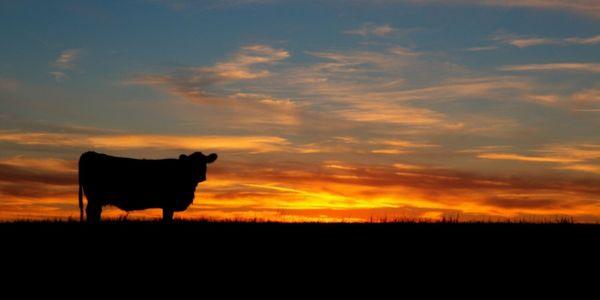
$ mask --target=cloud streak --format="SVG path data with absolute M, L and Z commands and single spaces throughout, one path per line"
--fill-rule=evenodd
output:
M 553 169 L 566 170 L 596 174 L 600 174 L 600 165 L 595 164 L 595 161 L 600 160 L 600 145 L 587 143 L 582 144 L 568 145 L 547 145 L 530 152 L 540 153 L 543 155 L 525 155 L 513 153 L 481 153 L 476 156 L 482 159 L 518 161 L 532 163 L 541 163 L 560 164 Z
M 600 174 L 600 164 L 595 165 L 589 164 L 572 164 L 574 165 L 569 165 L 557 167 L 559 169 L 571 170 L 578 171 L 587 172 L 595 174 Z
M 219 101 L 228 96 L 224 91 L 218 89 L 217 85 L 236 81 L 253 80 L 271 75 L 270 70 L 260 67 L 273 64 L 289 57 L 289 52 L 264 45 L 249 45 L 243 47 L 226 61 L 219 62 L 212 66 L 206 67 L 186 67 L 177 69 L 170 74 L 162 75 L 151 74 L 141 75 L 127 81 L 126 83 L 139 84 L 154 86 L 164 86 L 172 93 L 193 101 Z
M 61 82 L 66 80 L 70 78 L 67 71 L 71 71 L 76 68 L 76 64 L 80 58 L 82 53 L 82 49 L 68 49 L 61 52 L 56 60 L 52 64 L 55 68 L 55 70 L 49 72 L 56 82 Z
M 73 69 L 75 66 L 76 61 L 78 60 L 81 55 L 82 51 L 81 49 L 69 49 L 62 51 L 54 63 L 54 66 L 60 69 Z
M 372 36 L 376 36 L 381 37 L 389 35 L 399 30 L 387 24 L 383 25 L 376 25 L 368 23 L 360 27 L 361 28 L 351 30 L 343 31 L 343 33 L 353 35 L 358 35 L 363 37 Z
M 574 158 L 556 157 L 550 157 L 528 156 L 516 154 L 502 153 L 487 153 L 478 155 L 479 158 L 499 160 L 512 160 L 516 161 L 537 162 L 562 163 L 566 163 L 577 162 L 582 161 Z
M 557 38 L 540 37 L 530 36 L 522 36 L 503 32 L 499 32 L 492 37 L 492 40 L 497 41 L 501 43 L 511 45 L 520 48 L 524 48 L 543 45 L 559 45 L 563 46 L 572 45 L 594 45 L 600 43 L 600 35 L 593 36 L 589 37 L 579 37 Z
M 600 73 L 600 64 L 596 63 L 550 63 L 548 64 L 536 64 L 514 65 L 501 67 L 500 70 L 505 71 L 564 71 L 583 72 Z
M 390 2 L 405 2 L 423 4 L 462 4 L 486 6 L 508 7 L 542 9 L 571 11 L 580 14 L 590 16 L 596 18 L 600 17 L 600 3 L 595 0 L 390 0 Z
M 380 0 L 375 3 L 388 4 L 401 3 L 439 5 L 470 5 L 517 8 L 525 8 L 564 11 L 568 11 L 583 15 L 594 17 L 600 17 L 600 4 L 595 0 Z M 226 8 L 244 5 L 277 3 L 284 2 L 280 0 L 215 0 L 201 6 L 205 8 Z M 184 0 L 147 0 L 153 2 L 157 2 L 165 5 L 172 10 L 179 11 L 183 10 L 192 6 L 192 2 Z M 352 2 L 364 3 L 372 6 L 372 1 L 358 0 Z M 343 3 L 348 1 L 339 1 Z
M 205 149 L 209 149 L 229 151 L 248 151 L 257 153 L 281 151 L 289 144 L 284 138 L 269 136 L 186 136 L 164 135 L 134 134 L 102 135 L 91 135 L 33 132 L 19 132 L 1 131 L 0 136 L 0 141 L 26 146 L 67 147 L 84 149 L 171 149 L 193 151 L 199 151 Z

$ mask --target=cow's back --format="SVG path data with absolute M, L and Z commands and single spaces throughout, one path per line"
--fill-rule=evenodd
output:
M 79 162 L 80 178 L 84 192 L 89 201 L 97 201 L 101 205 L 112 204 L 124 210 L 131 210 L 151 208 L 172 208 L 176 210 L 184 210 L 193 201 L 193 194 L 196 186 L 186 174 L 183 163 L 176 159 L 163 159 L 157 160 L 135 159 L 111 156 L 94 152 L 87 152 L 82 154 Z

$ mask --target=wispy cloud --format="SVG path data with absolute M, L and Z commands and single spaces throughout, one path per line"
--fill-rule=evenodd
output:
M 498 49 L 498 47 L 496 46 L 481 46 L 479 47 L 473 47 L 464 49 L 464 51 L 473 52 L 489 51 Z
M 390 2 L 406 2 L 428 4 L 464 4 L 490 6 L 509 7 L 515 7 L 539 9 L 561 10 L 574 12 L 580 14 L 595 17 L 600 17 L 600 3 L 595 0 L 390 0 Z
M 357 29 L 343 31 L 344 34 L 359 35 L 364 37 L 371 36 L 375 36 L 382 37 L 394 33 L 397 29 L 387 24 L 383 25 L 376 25 L 368 23 Z
M 240 51 L 227 61 L 221 62 L 212 67 L 199 69 L 200 72 L 214 73 L 217 76 L 226 80 L 235 80 L 254 79 L 270 75 L 269 71 L 265 69 L 254 69 L 253 66 L 264 64 L 269 64 L 288 58 L 290 55 L 288 51 L 274 48 L 264 45 L 249 45 L 247 46 L 243 46 Z
M 600 89 L 595 87 L 591 88 L 586 88 L 574 91 L 570 94 L 560 93 L 561 92 L 553 93 L 540 93 L 545 91 L 541 89 L 539 89 L 540 94 L 535 93 L 527 95 L 525 99 L 544 105 L 563 108 L 567 110 L 576 111 L 594 111 L 600 102 Z
M 381 140 L 371 141 L 370 144 L 375 144 L 391 146 L 403 148 L 427 148 L 438 147 L 439 145 L 423 142 L 418 142 L 406 140 L 398 140 L 392 139 L 394 140 Z
M 581 112 L 600 112 L 600 109 L 572 109 L 572 111 Z
M 398 163 L 393 164 L 394 167 L 401 170 L 421 170 L 425 168 L 423 166 L 408 164 Z
M 596 63 L 550 63 L 548 64 L 537 64 L 515 65 L 500 67 L 500 70 L 505 71 L 574 71 L 585 72 L 600 73 L 600 64 Z
M 559 102 L 560 98 L 558 95 L 548 94 L 544 95 L 530 95 L 528 98 L 533 101 L 538 103 L 545 104 L 555 104 Z
M 504 40 L 504 42 L 520 48 L 524 48 L 529 47 L 541 45 L 555 44 L 559 44 L 559 42 L 555 40 L 546 38 L 514 38 L 516 39 Z
M 542 162 L 559 163 L 563 163 L 578 162 L 582 160 L 578 159 L 565 157 L 551 157 L 529 156 L 516 154 L 502 153 L 486 153 L 478 155 L 479 158 L 499 160 L 510 160 L 532 162 Z
M 221 119 L 230 121 L 231 125 L 238 124 L 266 124 L 293 125 L 298 123 L 298 118 L 302 105 L 289 98 L 283 98 L 270 95 L 268 93 L 256 92 L 257 89 L 243 89 L 244 84 L 260 85 L 259 80 L 271 78 L 274 65 L 290 56 L 288 51 L 270 46 L 254 44 L 241 47 L 238 51 L 226 59 L 218 62 L 211 66 L 204 66 L 182 67 L 165 74 L 141 74 L 125 81 L 126 84 L 138 84 L 152 86 L 192 103 L 208 105 L 221 107 L 229 117 Z
M 545 153 L 555 156 L 571 157 L 571 158 L 583 161 L 593 160 L 600 159 L 600 144 L 590 143 L 580 143 L 576 144 L 558 144 L 546 145 L 537 150 L 538 152 Z
M 252 80 L 268 76 L 271 74 L 269 70 L 259 66 L 265 66 L 283 60 L 291 55 L 286 50 L 273 48 L 265 45 L 249 45 L 243 47 L 231 57 L 225 61 L 219 62 L 212 66 L 206 67 L 187 67 L 176 69 L 170 74 L 151 74 L 141 75 L 127 81 L 129 83 L 157 86 L 164 86 L 171 92 L 184 98 L 196 101 L 218 101 L 228 96 L 225 91 L 216 89 L 214 85 L 236 81 Z
M 65 73 L 61 71 L 53 71 L 48 73 L 53 77 L 56 82 L 61 82 L 65 80 L 69 79 L 69 76 Z
M 517 99 L 536 87 L 531 80 L 518 76 L 478 76 L 460 66 L 438 61 L 429 54 L 398 47 L 391 47 L 376 51 L 343 51 L 311 52 L 307 53 L 323 60 L 300 66 L 292 65 L 280 71 L 265 87 L 272 91 L 285 89 L 285 92 L 294 94 L 297 98 L 310 99 L 308 110 L 313 111 L 317 110 L 329 120 L 327 128 L 338 128 L 343 125 L 359 128 L 367 126 L 385 131 L 400 127 L 426 131 L 435 128 L 441 131 L 451 131 L 464 134 L 492 134 L 491 130 L 502 130 L 508 132 L 515 129 L 516 121 L 497 118 L 480 118 L 462 117 L 458 120 L 440 110 L 430 108 L 432 104 L 447 101 L 495 100 Z M 373 151 L 399 153 L 398 149 L 382 148 Z M 311 120 L 305 120 L 306 124 L 316 124 Z
M 399 105 L 379 103 L 357 103 L 350 108 L 340 109 L 335 112 L 345 119 L 361 122 L 370 122 L 389 123 L 415 125 L 429 125 L 438 123 L 442 121 L 443 114 L 427 109 L 422 109 Z
M 453 5 L 459 4 L 466 5 L 495 6 L 502 7 L 508 7 L 555 10 L 562 11 L 568 11 L 593 17 L 600 17 L 600 4 L 595 0 L 381 0 L 376 2 L 385 4 L 392 3 L 430 4 Z M 203 2 L 200 6 L 206 8 L 225 8 L 244 5 L 257 4 L 263 4 L 284 2 L 280 0 L 211 0 Z M 160 3 L 165 5 L 172 10 L 182 10 L 186 8 L 191 7 L 194 2 L 190 0 L 149 0 L 147 1 Z M 356 2 L 364 2 L 365 4 L 372 5 L 372 1 L 358 0 Z
M 505 32 L 503 31 L 499 31 L 493 35 L 491 39 L 500 43 L 505 44 L 511 45 L 519 48 L 523 48 L 540 45 L 551 44 L 557 44 L 559 41 L 552 39 L 548 38 L 532 37 L 523 36 Z
M 76 61 L 78 60 L 81 55 L 82 51 L 81 49 L 69 49 L 62 51 L 54 63 L 54 66 L 60 69 L 73 69 L 75 66 Z
M 0 196 L 2 200 L 0 204 L 0 218 L 22 218 L 32 215 L 40 215 L 46 217 L 53 215 L 57 217 L 68 215 L 72 207 L 65 199 L 71 198 L 77 182 L 76 162 L 72 160 L 65 160 L 53 158 L 40 158 L 17 156 L 0 159 Z
M 472 3 L 479 3 L 482 5 L 515 7 L 525 7 L 545 9 L 567 10 L 596 17 L 600 17 L 600 3 L 595 0 L 486 0 L 480 1 L 466 0 Z
M 553 168 L 558 169 L 596 173 L 600 173 L 600 166 L 593 162 L 600 159 L 600 145 L 587 143 L 567 145 L 547 145 L 530 152 L 535 153 L 527 155 L 512 153 L 482 153 L 477 155 L 478 158 L 496 160 L 507 160 L 528 162 L 535 163 L 544 163 L 559 164 L 560 166 Z
M 259 153 L 265 152 L 282 151 L 289 144 L 285 138 L 270 136 L 186 136 L 164 135 L 134 134 L 104 135 L 91 135 L 33 132 L 22 132 L 0 131 L 0 141 L 29 146 L 43 146 L 62 147 L 84 149 L 164 149 L 197 151 L 207 149 L 230 151 L 242 150 Z
M 592 165 L 594 164 L 572 164 L 574 165 L 569 165 L 557 167 L 559 169 L 572 170 L 586 172 L 597 174 L 600 174 L 600 164 Z
M 422 142 L 417 142 L 406 140 L 389 139 L 387 140 L 380 140 L 370 141 L 369 144 L 374 145 L 375 149 L 371 150 L 372 153 L 379 154 L 403 154 L 412 153 L 416 151 L 422 151 L 429 148 L 435 148 L 439 146 L 434 144 Z
M 579 105 L 584 104 L 600 104 L 600 88 L 590 88 L 592 89 L 587 89 L 579 91 L 575 93 L 571 96 L 572 101 Z
M 5 166 L 9 166 L 23 168 L 27 168 L 37 170 L 49 171 L 64 172 L 74 172 L 76 164 L 73 161 L 55 158 L 37 158 L 21 156 L 12 157 L 0 159 L 0 164 Z
M 600 35 L 589 37 L 578 37 L 556 38 L 528 36 L 517 35 L 500 31 L 492 36 L 492 40 L 505 44 L 511 45 L 520 48 L 524 48 L 543 45 L 560 45 L 564 46 L 571 45 L 594 45 L 600 43 Z
M 70 78 L 68 72 L 76 68 L 76 64 L 80 57 L 82 53 L 82 49 L 68 49 L 61 52 L 56 60 L 52 64 L 55 69 L 48 73 L 53 77 L 56 82 L 61 82 L 66 80 Z
M 600 42 L 600 35 L 596 35 L 596 36 L 585 38 L 576 37 L 566 38 L 565 41 L 569 43 L 575 44 L 588 45 L 592 45 L 599 44 Z

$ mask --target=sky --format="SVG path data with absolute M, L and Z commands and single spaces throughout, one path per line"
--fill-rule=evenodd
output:
M 178 218 L 249 219 L 284 221 L 372 221 L 402 219 L 519 220 L 545 221 L 568 217 L 580 222 L 600 222 L 600 3 L 596 0 L 340 0 L 318 1 L 253 0 L 0 1 L 0 220 L 63 218 L 77 218 L 77 162 L 81 153 L 92 150 L 113 155 L 141 158 L 174 158 L 197 151 L 219 154 L 219 159 L 208 167 L 207 180 L 198 186 L 194 204 Z M 159 210 L 149 210 L 127 213 L 108 207 L 106 214 L 113 217 L 144 218 L 161 216 Z

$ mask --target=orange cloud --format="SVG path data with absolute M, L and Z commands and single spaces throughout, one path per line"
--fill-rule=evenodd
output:
M 562 165 L 554 168 L 555 169 L 578 171 L 592 173 L 596 174 L 600 173 L 600 169 L 598 165 L 594 164 L 593 161 L 600 159 L 600 145 L 587 143 L 568 145 L 569 144 L 556 145 L 548 145 L 538 148 L 535 152 L 546 154 L 542 156 L 532 156 L 507 153 L 481 153 L 476 156 L 480 158 L 498 160 L 507 160 L 522 161 L 540 163 L 554 163 Z
M 369 143 L 377 146 L 389 147 L 385 148 L 375 149 L 370 152 L 380 154 L 402 154 L 414 152 L 418 149 L 430 148 L 434 148 L 439 146 L 433 144 L 416 142 L 405 140 L 378 140 L 374 141 L 370 141 Z
M 153 86 L 164 87 L 170 92 L 174 94 L 193 101 L 204 101 L 215 104 L 225 102 L 229 94 L 218 86 L 233 82 L 256 79 L 268 76 L 271 74 L 269 70 L 259 67 L 272 64 L 291 56 L 285 49 L 278 49 L 265 45 L 249 45 L 243 47 L 231 57 L 225 61 L 219 62 L 212 66 L 192 67 L 186 67 L 177 69 L 169 74 L 149 74 L 141 75 L 126 81 L 127 84 L 140 84 Z
M 142 135 L 120 135 L 118 136 L 105 136 L 89 137 L 89 144 L 101 148 L 141 148 L 186 149 L 190 150 L 199 149 L 243 150 L 247 150 L 255 152 L 266 152 L 281 151 L 283 146 L 287 144 L 286 140 L 278 137 L 262 136 L 202 136 L 198 137 L 182 136 Z
M 574 165 L 569 165 L 558 167 L 558 169 L 562 169 L 580 171 L 592 173 L 596 174 L 600 174 L 600 165 L 582 164 L 572 164 Z
M 248 45 L 250 46 L 245 46 L 229 60 L 224 62 L 218 63 L 213 67 L 199 69 L 202 71 L 212 72 L 222 78 L 230 80 L 238 80 L 253 79 L 270 75 L 269 71 L 265 70 L 255 70 L 252 68 L 256 65 L 273 63 L 289 57 L 289 52 L 282 49 L 277 49 L 264 45 Z
M 75 163 L 72 161 L 62 159 L 52 158 L 35 158 L 19 156 L 0 159 L 0 164 L 7 166 L 22 168 L 32 169 L 44 171 L 65 172 L 72 172 L 76 169 L 75 167 Z
M 419 170 L 424 169 L 422 168 L 424 167 L 415 165 L 407 164 L 395 163 L 397 164 L 393 164 L 394 167 L 403 170 Z
M 498 153 L 486 153 L 478 155 L 479 158 L 501 160 L 511 160 L 533 162 L 540 162 L 563 163 L 578 162 L 581 160 L 577 159 L 564 157 L 541 157 L 520 155 L 516 154 Z
M 600 159 L 600 144 L 586 143 L 580 143 L 578 144 L 568 144 L 548 145 L 541 148 L 537 151 L 548 153 L 552 155 L 557 155 L 570 157 L 574 159 L 581 160 L 589 160 Z
M 258 153 L 266 152 L 281 151 L 289 144 L 286 139 L 280 137 L 266 136 L 186 136 L 164 135 L 136 134 L 96 135 L 70 134 L 35 132 L 22 132 L 0 131 L 0 141 L 14 143 L 22 145 L 64 147 L 68 147 L 92 149 L 96 148 L 107 149 L 147 148 L 160 149 L 183 149 L 193 151 L 197 151 L 203 149 L 226 150 L 243 150 Z
M 584 104 L 600 104 L 600 88 L 592 88 L 594 89 L 589 89 L 580 91 L 572 95 L 572 99 L 575 103 L 579 105 Z

